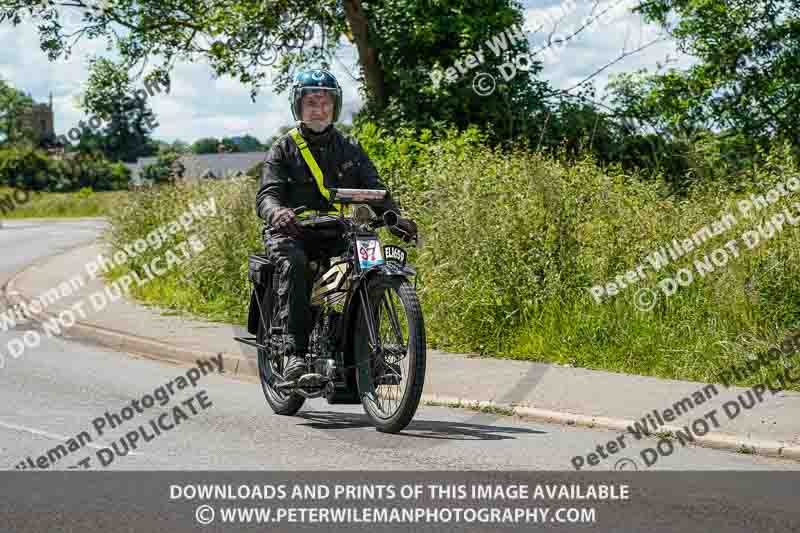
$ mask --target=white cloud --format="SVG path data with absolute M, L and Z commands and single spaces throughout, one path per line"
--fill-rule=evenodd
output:
M 555 30 L 554 38 L 566 38 L 580 29 L 587 22 L 594 20 L 562 46 L 554 51 L 555 59 L 546 59 L 546 54 L 541 54 L 544 61 L 543 78 L 549 81 L 555 88 L 568 89 L 624 54 L 646 45 L 658 37 L 660 30 L 656 25 L 646 23 L 640 15 L 631 13 L 629 8 L 639 3 L 633 0 L 570 0 L 566 2 L 535 2 L 529 1 L 525 3 L 525 30 L 541 29 L 537 32 L 529 32 L 529 39 L 533 50 L 544 46 L 549 33 Z M 646 68 L 655 72 L 658 62 L 663 63 L 668 56 L 676 62 L 671 65 L 682 69 L 692 64 L 692 58 L 679 52 L 671 39 L 648 46 L 622 59 L 593 78 L 598 98 L 604 97 L 604 88 L 613 74 Z

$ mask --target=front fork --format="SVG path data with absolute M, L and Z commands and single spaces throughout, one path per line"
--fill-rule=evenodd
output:
M 374 357 L 380 348 L 380 341 L 377 330 L 377 326 L 371 303 L 369 296 L 369 283 L 362 283 L 359 288 L 359 295 L 363 310 L 365 311 L 365 318 L 369 337 L 370 353 L 370 358 Z

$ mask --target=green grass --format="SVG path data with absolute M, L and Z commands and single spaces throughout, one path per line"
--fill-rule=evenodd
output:
M 125 191 L 113 191 L 111 192 L 77 192 L 71 193 L 29 192 L 27 201 L 14 203 L 15 208 L 7 212 L 0 211 L 0 218 L 7 219 L 36 218 L 71 218 L 108 216 L 113 209 L 129 193 Z M 0 187 L 0 198 L 4 198 L 8 193 L 14 197 L 14 189 Z M 20 200 L 25 198 L 24 194 L 18 193 Z
M 755 448 L 746 446 L 747 445 L 742 445 L 737 449 L 737 453 L 748 455 L 752 455 L 756 452 Z
M 730 235 L 708 243 L 617 296 L 596 304 L 588 289 L 640 264 L 645 255 L 674 239 L 684 239 L 735 206 L 737 201 L 797 174 L 795 163 L 774 160 L 770 168 L 759 172 L 754 183 L 743 183 L 737 192 L 712 184 L 681 199 L 670 196 L 664 183 L 657 179 L 645 180 L 616 168 L 602 168 L 588 158 L 566 164 L 553 157 L 522 151 L 502 152 L 468 142 L 441 141 L 430 150 L 436 157 L 403 163 L 403 158 L 375 162 L 408 215 L 417 220 L 425 246 L 410 251 L 409 260 L 419 270 L 418 286 L 430 346 L 441 349 L 676 379 L 713 382 L 721 372 L 777 344 L 800 320 L 800 226 L 788 227 L 764 244 L 663 300 L 650 312 L 640 311 L 632 301 L 638 287 L 654 287 L 657 280 L 675 273 L 797 199 L 790 198 L 732 229 Z M 135 295 L 143 301 L 217 321 L 244 325 L 250 292 L 247 276 L 247 255 L 262 252 L 261 223 L 254 210 L 257 181 L 250 178 L 129 193 L 112 215 L 112 242 L 119 247 L 176 218 L 191 203 L 215 196 L 218 216 L 203 220 L 197 230 L 208 250 L 179 270 L 136 290 Z M 773 375 L 784 358 L 734 384 L 749 386 Z M 155 255 L 148 254 L 128 266 L 141 274 L 144 262 Z

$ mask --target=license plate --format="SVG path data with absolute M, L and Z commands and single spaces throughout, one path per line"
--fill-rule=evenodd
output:
M 397 246 L 390 245 L 386 245 L 384 248 L 384 256 L 386 260 L 398 263 L 405 266 L 407 255 L 406 250 Z
M 357 239 L 357 251 L 360 264 L 362 269 L 368 268 L 385 262 L 379 240 L 377 239 Z

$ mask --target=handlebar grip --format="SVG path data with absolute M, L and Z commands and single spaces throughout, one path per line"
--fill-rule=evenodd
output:
M 385 224 L 389 227 L 395 226 L 399 220 L 399 215 L 395 212 L 390 210 L 385 212 L 382 217 Z

